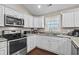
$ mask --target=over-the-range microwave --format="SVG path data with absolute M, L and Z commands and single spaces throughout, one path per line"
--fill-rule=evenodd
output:
M 23 18 L 19 18 L 8 15 L 4 15 L 4 19 L 5 21 L 4 22 L 5 26 L 16 26 L 23 27 L 24 25 L 24 19 Z

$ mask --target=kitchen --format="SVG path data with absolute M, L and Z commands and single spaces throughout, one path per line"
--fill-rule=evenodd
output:
M 79 53 L 79 5 L 77 4 L 53 4 L 55 5 L 51 4 L 0 4 L 0 55 L 78 55 Z

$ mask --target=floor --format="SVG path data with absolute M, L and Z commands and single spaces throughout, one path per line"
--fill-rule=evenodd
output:
M 41 49 L 36 47 L 36 48 L 29 52 L 28 55 L 56 55 L 58 54 L 52 53 L 51 52 Z

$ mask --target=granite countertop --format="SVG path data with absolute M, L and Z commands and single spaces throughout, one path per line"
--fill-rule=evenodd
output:
M 43 36 L 54 37 L 65 38 L 70 38 L 71 36 L 66 35 L 62 35 L 50 34 L 27 34 L 27 36 L 32 36 L 36 35 Z

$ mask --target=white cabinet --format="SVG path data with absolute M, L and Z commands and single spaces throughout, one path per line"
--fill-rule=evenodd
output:
M 50 47 L 50 37 L 44 36 L 36 36 L 38 37 L 37 42 L 37 47 L 42 48 L 40 49 L 44 49 L 48 51 L 49 51 Z
M 36 44 L 38 48 L 39 48 L 52 52 L 57 54 L 61 54 L 70 55 L 71 53 L 71 40 L 67 38 L 54 37 L 53 35 L 53 37 L 45 36 L 35 36 L 38 37 L 37 42 L 37 44 Z
M 40 16 L 38 22 L 39 22 L 38 25 L 39 23 L 39 28 L 44 28 L 45 25 L 44 22 L 45 21 L 44 16 Z
M 33 28 L 33 16 L 29 15 L 28 16 L 28 26 L 29 28 Z
M 31 45 L 34 43 L 32 42 L 31 41 L 31 37 L 27 37 L 27 52 L 30 52 L 32 50 Z
M 17 16 L 17 12 L 14 10 L 10 8 L 5 7 L 5 9 L 4 10 L 6 15 L 8 15 L 16 17 Z
M 0 6 L 0 26 L 4 26 L 4 7 L 2 6 Z
M 33 28 L 44 28 L 44 16 L 40 17 L 34 17 L 30 15 L 24 15 L 24 27 Z
M 79 27 L 79 8 L 75 9 L 75 13 L 74 11 L 75 17 L 75 27 Z
M 62 27 L 74 27 L 75 23 L 74 22 L 75 17 L 74 16 L 74 12 L 70 12 L 66 13 L 63 13 L 62 20 Z
M 50 51 L 58 54 L 70 55 L 71 53 L 71 40 L 68 38 L 62 38 L 56 37 L 52 37 L 51 41 L 50 39 L 50 43 L 51 47 L 50 45 Z
M 44 16 L 34 16 L 33 19 L 34 22 L 33 23 L 34 28 L 44 28 Z
M 67 38 L 54 37 L 53 35 L 53 37 L 45 36 L 35 35 L 31 35 L 33 36 L 28 36 L 27 39 L 27 52 L 29 52 L 36 47 L 49 51 L 57 54 L 61 54 L 62 56 L 62 54 L 66 55 L 70 55 L 71 53 L 71 39 Z
M 7 55 L 7 48 L 5 47 L 3 48 L 1 48 L 0 51 L 0 55 Z
M 34 17 L 33 20 L 33 24 L 34 28 L 38 28 L 39 26 L 39 21 L 38 17 Z
M 27 52 L 29 52 L 36 47 L 35 36 L 31 36 L 27 37 Z
M 7 41 L 3 41 L 5 42 L 0 42 L 0 55 L 7 55 Z
M 50 47 L 49 51 L 56 53 L 57 53 L 57 51 L 58 41 L 56 41 L 60 38 L 52 37 L 50 40 Z
M 29 24 L 28 15 L 24 15 L 24 27 L 29 27 Z
M 79 27 L 79 8 L 76 8 L 75 10 L 74 8 L 72 12 L 69 12 L 63 13 L 62 18 L 62 27 Z
M 43 16 L 42 15 L 41 24 L 42 22 L 41 27 L 44 28 L 45 28 L 45 17 Z
M 24 15 L 24 27 L 31 28 L 33 28 L 33 16 L 29 15 Z
M 10 8 L 5 7 L 4 10 L 4 14 L 8 15 L 19 18 L 25 18 L 22 16 L 24 15 L 20 13 L 15 10 L 14 10 Z

